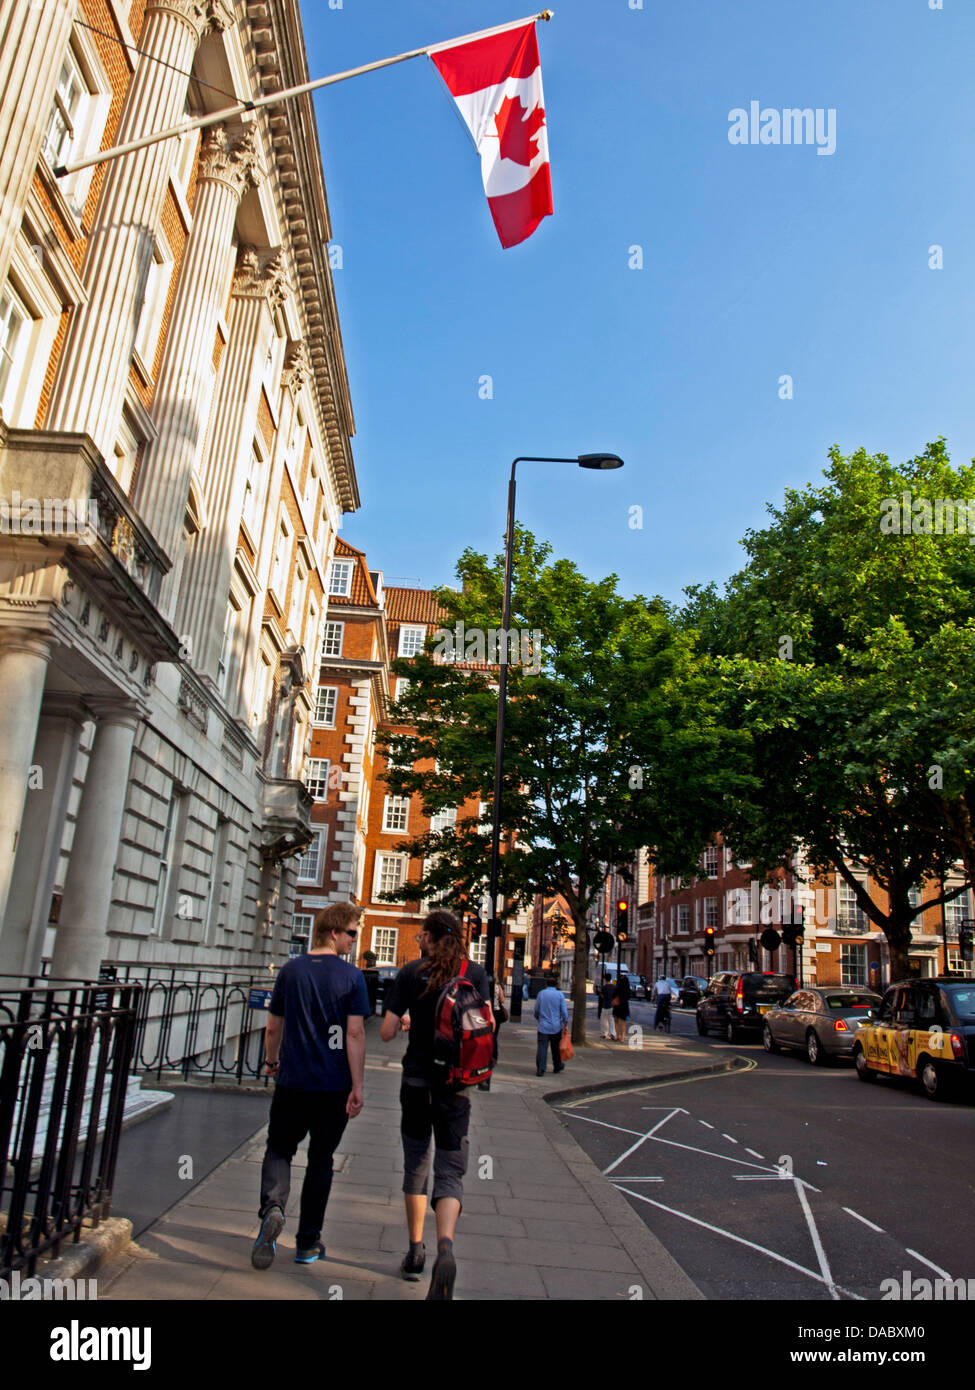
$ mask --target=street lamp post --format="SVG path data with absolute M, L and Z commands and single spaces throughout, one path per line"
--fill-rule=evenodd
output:
M 510 621 L 515 516 L 516 470 L 517 463 L 531 461 L 561 463 L 575 463 L 580 467 L 593 470 L 619 469 L 624 463 L 616 454 L 600 453 L 571 457 L 519 456 L 513 460 L 509 479 L 505 555 L 505 568 L 502 625 L 498 646 L 500 672 L 499 677 L 496 735 L 489 891 L 489 915 L 487 928 L 485 962 L 492 991 L 497 971 L 497 943 L 501 930 L 498 911 L 500 868 L 501 801 L 503 775 L 508 643 L 507 637 Z

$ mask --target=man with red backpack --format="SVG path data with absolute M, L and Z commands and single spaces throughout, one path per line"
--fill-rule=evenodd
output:
M 399 1267 L 404 1278 L 416 1281 L 424 1269 L 423 1229 L 426 1212 L 431 1136 L 435 1146 L 432 1202 L 437 1224 L 437 1254 L 427 1298 L 435 1301 L 452 1300 L 456 1269 L 452 1244 L 462 1203 L 463 1179 L 467 1169 L 470 1102 L 467 1089 L 490 1076 L 493 1028 L 487 972 L 467 958 L 460 921 L 451 913 L 440 909 L 428 914 L 418 939 L 422 956 L 401 968 L 386 997 L 380 1038 L 391 1042 L 401 1029 L 408 1032 L 400 1097 L 402 1111 L 401 1130 L 404 1154 L 404 1192 L 410 1249 Z

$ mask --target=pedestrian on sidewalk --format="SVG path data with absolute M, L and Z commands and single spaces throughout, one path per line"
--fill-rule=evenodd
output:
M 355 950 L 360 909 L 351 903 L 338 903 L 319 911 L 314 922 L 311 950 L 286 962 L 278 974 L 270 1003 L 265 1044 L 267 1074 L 275 1078 L 261 1178 L 260 1231 L 250 1258 L 256 1269 L 268 1269 L 274 1258 L 277 1238 L 283 1229 L 290 1190 L 291 1162 L 299 1144 L 310 1134 L 306 1174 L 302 1188 L 295 1263 L 310 1264 L 326 1255 L 320 1237 L 333 1174 L 333 1155 L 349 1119 L 362 1111 L 365 1046 L 364 1021 L 370 1011 L 363 973 L 340 956 Z
M 435 1146 L 432 1203 L 436 1217 L 437 1249 L 427 1300 L 452 1300 L 456 1271 L 453 1243 L 463 1197 L 463 1179 L 467 1171 L 470 1097 L 445 1083 L 437 1075 L 434 1044 L 437 1004 L 443 990 L 462 970 L 486 1001 L 491 996 L 486 971 L 467 959 L 460 920 L 447 910 L 436 910 L 427 916 L 417 939 L 422 957 L 406 964 L 395 978 L 386 997 L 380 1037 L 390 1043 L 400 1030 L 409 1032 L 400 1094 L 404 1173 L 403 1188 L 410 1249 L 399 1266 L 404 1279 L 418 1280 L 426 1262 L 423 1232 L 426 1213 L 431 1137 Z
M 616 991 L 615 981 L 607 974 L 604 978 L 601 988 L 600 998 L 602 1014 L 601 1019 L 601 1036 L 608 1040 L 615 1040 L 614 1023 L 612 1011 L 614 998 Z
M 629 1002 L 631 994 L 628 978 L 621 974 L 616 986 L 612 1012 L 615 1023 L 617 1041 L 623 1044 L 626 1022 L 629 1017 Z
M 539 1077 L 545 1074 L 547 1049 L 551 1049 L 554 1073 L 559 1073 L 563 1068 L 560 1052 L 561 1037 L 568 1025 L 568 1013 L 564 995 L 554 984 L 554 976 L 548 974 L 546 986 L 538 993 L 533 1014 L 538 1022 L 536 1062 L 536 1072 Z

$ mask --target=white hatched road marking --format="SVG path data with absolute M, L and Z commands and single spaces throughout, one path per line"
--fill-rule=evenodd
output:
M 848 1207 L 843 1207 L 842 1209 L 877 1233 L 884 1233 L 884 1229 Z
M 907 1254 L 919 1260 L 947 1280 L 951 1280 L 953 1277 L 944 1270 L 909 1247 L 905 1247 Z
M 726 1133 L 721 1134 L 725 1139 L 734 1144 L 739 1143 L 736 1139 Z
M 830 1290 L 831 1297 L 835 1302 L 840 1299 L 819 1234 L 801 1180 L 794 1178 L 795 1189 L 804 1213 L 822 1274 Z
M 765 1156 L 750 1148 L 746 1148 L 746 1152 L 757 1158 L 758 1158 L 764 1161 L 764 1157 Z
M 687 1112 L 680 1109 L 675 1108 L 660 1120 L 653 1128 L 643 1135 L 627 1150 L 603 1170 L 603 1175 L 607 1176 L 622 1162 L 627 1158 L 648 1139 L 654 1137 L 657 1129 L 661 1127 L 677 1114 Z
M 841 1293 L 854 1300 L 865 1301 L 862 1297 L 833 1283 L 819 1274 L 777 1253 L 724 1229 L 675 1209 L 637 1192 L 628 1192 L 629 1195 L 671 1214 L 761 1253 L 830 1288 L 833 1297 L 837 1297 Z M 615 1184 L 620 1191 L 628 1191 L 623 1185 L 626 1179 L 616 1179 Z

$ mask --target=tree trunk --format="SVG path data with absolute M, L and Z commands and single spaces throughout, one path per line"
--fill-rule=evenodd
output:
M 573 912 L 575 943 L 573 967 L 572 996 L 573 1010 L 571 1030 L 571 1040 L 574 1047 L 587 1046 L 586 1025 L 586 1005 L 587 1001 L 586 984 L 588 953 L 588 937 L 584 918 Z
M 911 978 L 909 950 L 911 939 L 910 920 L 902 921 L 892 915 L 887 920 L 884 927 L 884 932 L 887 940 L 890 959 L 890 974 L 888 984 L 899 982 Z

